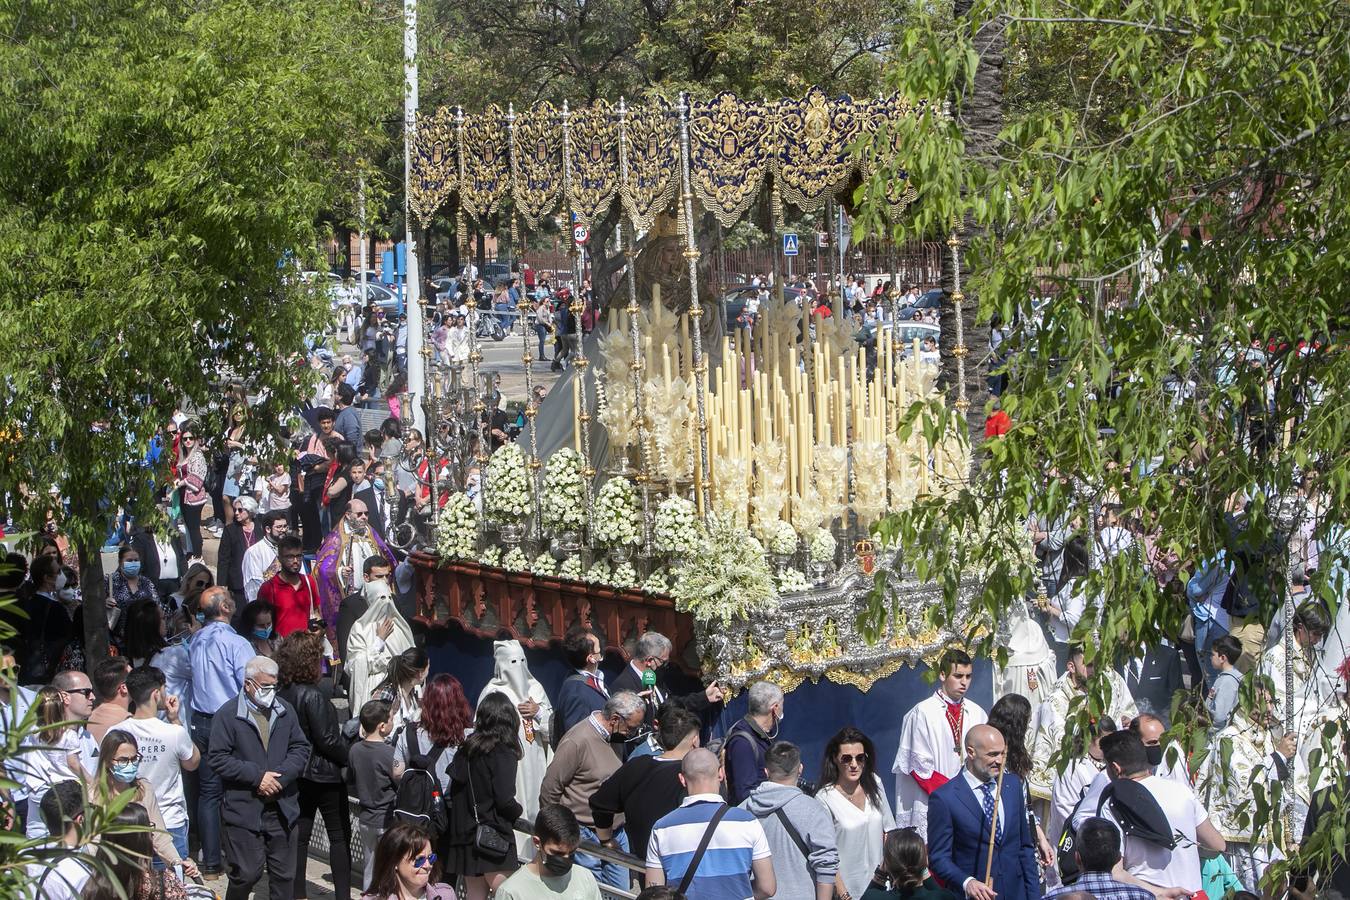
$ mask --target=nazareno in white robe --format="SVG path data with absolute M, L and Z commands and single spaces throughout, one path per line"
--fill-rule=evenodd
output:
M 366 611 L 355 623 L 349 636 L 346 666 L 351 679 L 351 707 L 354 715 L 359 715 L 361 706 L 370 699 L 372 693 L 388 674 L 392 658 L 415 646 L 411 628 L 394 605 L 389 586 L 384 579 L 366 584 L 363 590 L 369 605 Z M 380 625 L 388 616 L 393 618 L 393 630 L 386 638 L 380 639 L 378 632 Z

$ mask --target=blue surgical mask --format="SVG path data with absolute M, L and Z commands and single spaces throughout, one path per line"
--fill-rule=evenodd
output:
M 135 577 L 139 575 L 141 570 L 141 561 L 128 561 L 123 563 L 123 573 L 128 577 Z
M 258 628 L 253 630 L 253 634 L 256 639 L 262 640 L 266 640 L 270 638 L 272 634 L 272 628 Z
M 119 781 L 126 783 L 134 782 L 137 778 L 139 769 L 139 763 L 133 762 L 121 764 L 114 763 L 110 768 L 112 775 Z
M 197 612 L 194 617 L 199 624 L 204 624 L 206 621 L 206 617 L 204 612 Z
M 383 477 L 378 477 L 373 479 L 373 483 L 376 490 L 383 491 L 385 487 L 385 481 Z

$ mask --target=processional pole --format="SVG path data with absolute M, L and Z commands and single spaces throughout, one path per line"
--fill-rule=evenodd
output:
M 695 388 L 699 452 L 696 486 L 699 511 L 706 521 L 711 519 L 709 451 L 705 390 L 706 361 L 703 354 L 701 317 L 703 311 L 700 304 L 697 265 L 700 254 L 697 248 L 693 206 L 690 157 L 689 114 L 690 110 L 688 94 L 682 91 L 679 102 L 679 114 L 681 169 L 681 195 L 680 200 L 686 248 L 683 255 L 687 261 L 690 292 L 690 307 L 688 312 L 691 322 L 692 342 L 692 372 Z
M 419 105 L 417 56 L 417 0 L 404 0 L 404 212 L 407 255 L 406 290 L 407 339 L 406 356 L 408 383 L 413 393 L 412 413 L 415 425 L 425 432 L 426 421 L 422 405 L 427 398 L 426 371 L 422 350 L 424 344 L 423 319 L 420 297 L 420 280 L 411 202 L 413 144 L 415 140 L 417 110 Z

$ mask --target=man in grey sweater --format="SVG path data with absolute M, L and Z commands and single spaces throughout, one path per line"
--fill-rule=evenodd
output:
M 771 848 L 777 885 L 776 900 L 829 900 L 833 896 L 839 861 L 833 820 L 824 806 L 797 787 L 803 769 L 799 747 L 789 742 L 780 741 L 773 744 L 765 753 L 765 772 L 767 779 L 758 785 L 740 806 L 761 821 Z

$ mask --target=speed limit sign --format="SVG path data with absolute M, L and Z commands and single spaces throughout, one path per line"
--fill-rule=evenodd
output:
M 573 227 L 573 236 L 575 244 L 582 246 L 587 245 L 589 238 L 589 226 L 582 224 L 575 224 Z

